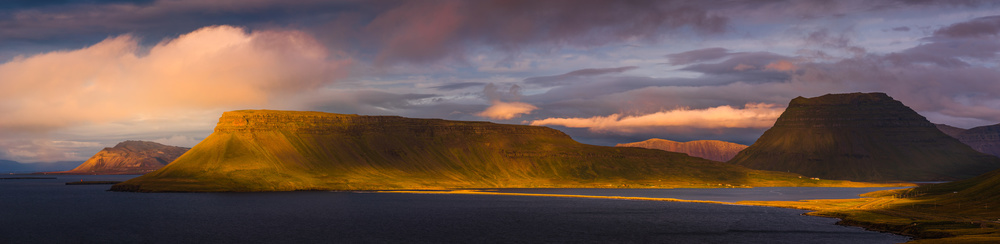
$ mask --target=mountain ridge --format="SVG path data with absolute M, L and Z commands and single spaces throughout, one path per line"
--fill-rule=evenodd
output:
M 84 162 L 72 170 L 53 172 L 46 172 L 43 174 L 142 174 L 154 171 L 163 167 L 182 155 L 190 148 L 164 145 L 156 142 L 132 140 L 128 140 L 119 143 L 112 147 L 106 147 Z
M 794 174 L 753 170 L 676 153 L 648 149 L 603 147 L 578 143 L 560 131 L 545 127 L 434 119 L 416 119 L 393 116 L 367 116 L 295 111 L 259 110 L 226 111 L 221 117 L 213 133 L 174 162 L 161 169 L 113 186 L 111 190 L 148 192 L 167 191 L 255 191 L 426 189 L 459 188 L 564 187 L 653 187 L 682 186 L 697 187 L 733 185 L 784 186 L 851 185 L 849 182 L 808 180 Z
M 699 140 L 684 142 L 679 142 L 663 139 L 653 138 L 644 141 L 628 143 L 617 144 L 616 147 L 636 147 L 661 150 L 688 154 L 688 155 L 707 159 L 722 162 L 730 160 L 740 151 L 749 146 L 730 142 L 714 140 Z
M 988 154 L 1000 157 L 1000 124 L 993 125 L 981 126 L 963 130 L 956 134 L 951 136 L 957 139 L 961 142 L 971 147 L 977 151 Z

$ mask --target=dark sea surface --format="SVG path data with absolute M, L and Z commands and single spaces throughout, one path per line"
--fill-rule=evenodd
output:
M 674 202 L 518 196 L 321 192 L 238 193 L 136 193 L 108 192 L 109 185 L 63 185 L 67 181 L 125 180 L 134 176 L 55 176 L 59 179 L 0 180 L 0 243 L 896 243 L 908 241 L 906 237 L 835 225 L 836 219 L 800 215 L 806 211 L 778 208 Z M 605 193 L 640 194 L 633 190 L 600 189 Z M 591 189 L 560 189 L 577 191 Z M 811 194 L 822 194 L 811 189 Z
M 907 187 L 875 187 L 861 188 L 839 187 L 759 187 L 755 188 L 707 188 L 703 189 L 693 188 L 665 189 L 611 189 L 577 188 L 542 189 L 534 188 L 489 190 L 498 192 L 513 193 L 524 193 L 547 194 L 603 196 L 642 197 L 665 198 L 671 198 L 687 200 L 699 200 L 729 202 L 748 201 L 794 201 L 810 199 L 845 199 L 858 198 L 860 194 L 876 191 L 894 189 L 903 189 Z

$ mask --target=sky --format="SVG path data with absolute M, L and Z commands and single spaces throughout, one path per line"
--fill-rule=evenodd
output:
M 996 2 L 951 0 L 821 1 L 747 0 L 693 1 L 486 0 L 480 1 L 157 0 L 139 1 L 113 0 L 0 1 L 0 158 L 28 163 L 85 160 L 101 149 L 125 140 L 146 140 L 190 148 L 211 133 L 222 112 L 243 109 L 303 110 L 366 115 L 388 115 L 545 126 L 561 130 L 583 143 L 609 145 L 658 138 L 679 141 L 710 139 L 751 145 L 776 120 L 792 98 L 851 92 L 885 92 L 934 122 L 966 128 L 1000 123 L 1000 7 Z

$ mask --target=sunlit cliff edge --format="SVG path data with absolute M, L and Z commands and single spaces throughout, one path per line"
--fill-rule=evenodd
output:
M 649 149 L 604 147 L 578 143 L 562 132 L 545 127 L 431 119 L 416 119 L 392 116 L 366 116 L 311 112 L 260 110 L 243 110 L 224 113 L 212 134 L 168 166 L 153 172 L 113 186 L 115 191 L 282 191 L 305 190 L 358 190 L 533 187 L 709 187 L 742 186 L 872 186 L 862 183 L 808 179 L 792 173 L 752 170 L 739 166 L 692 157 L 682 154 Z
M 165 145 L 159 143 L 146 141 L 124 141 L 113 147 L 107 147 L 100 151 L 83 163 L 70 171 L 46 172 L 42 174 L 143 174 L 160 169 L 185 153 L 189 148 Z
M 635 147 L 653 149 L 657 149 L 666 151 L 684 153 L 693 156 L 723 162 L 730 160 L 739 152 L 747 147 L 746 145 L 716 140 L 700 140 L 685 142 L 679 142 L 668 140 L 654 138 L 648 140 L 637 142 L 618 144 L 615 147 Z
M 996 156 L 1000 156 L 1000 124 L 982 126 L 966 129 L 957 128 L 946 125 L 938 125 L 938 128 L 950 136 L 951 136 L 968 145 L 977 151 Z

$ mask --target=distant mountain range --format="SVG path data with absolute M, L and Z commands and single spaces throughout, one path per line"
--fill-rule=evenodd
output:
M 89 159 L 71 170 L 54 172 L 45 172 L 48 174 L 144 174 L 161 168 L 168 164 L 189 150 L 188 148 L 164 145 L 159 143 L 146 141 L 135 141 L 132 140 L 119 143 L 113 147 L 107 147 L 97 153 Z
M 740 144 L 715 140 L 700 140 L 685 142 L 679 142 L 668 140 L 654 138 L 645 141 L 621 144 L 617 144 L 616 147 L 634 147 L 663 150 L 673 152 L 684 153 L 693 156 L 723 162 L 730 160 L 740 151 L 748 147 L 748 146 Z
M 935 124 L 936 127 L 941 131 L 949 136 L 957 138 L 959 134 L 960 134 L 968 129 L 965 129 L 959 128 L 944 124 Z
M 791 173 L 751 170 L 740 166 L 693 157 L 684 154 L 639 148 L 594 146 L 578 143 L 562 132 L 545 127 L 434 119 L 417 119 L 392 116 L 366 116 L 311 112 L 260 110 L 243 110 L 224 113 L 212 134 L 176 160 L 161 169 L 113 186 L 115 191 L 260 191 L 339 190 L 547 187 L 694 187 L 734 185 L 761 186 L 846 186 L 856 183 L 837 181 L 814 180 Z
M 995 125 L 983 126 L 967 129 L 963 129 L 941 124 L 936 125 L 943 132 L 957 139 L 963 143 L 968 145 L 977 151 L 996 156 L 1000 156 L 1000 124 Z
M 1000 158 L 978 152 L 944 133 L 916 112 L 883 93 L 852 93 L 848 94 L 830 94 L 813 98 L 800 97 L 793 99 L 772 128 L 768 130 L 754 143 L 728 162 L 756 169 L 793 172 L 812 177 L 864 181 L 928 181 L 966 179 L 1000 168 Z
M 30 163 L 21 163 L 9 160 L 0 160 L 0 174 L 7 174 L 14 173 L 19 174 L 40 172 L 49 171 L 59 171 L 71 169 L 83 162 L 79 161 L 66 161 L 52 162 Z

